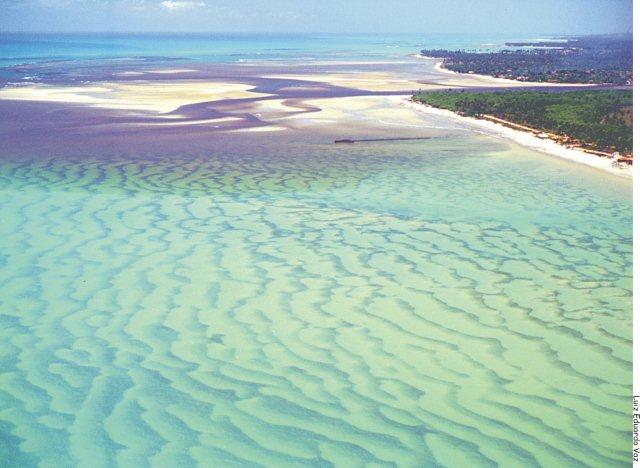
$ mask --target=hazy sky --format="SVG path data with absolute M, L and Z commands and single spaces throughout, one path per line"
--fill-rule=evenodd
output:
M 632 0 L 282 0 L 0 0 L 0 31 L 114 31 L 289 32 L 389 32 L 456 33 L 466 32 L 520 34 L 564 34 L 630 32 L 632 23 Z

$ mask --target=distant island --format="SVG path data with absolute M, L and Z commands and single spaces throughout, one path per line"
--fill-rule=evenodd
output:
M 633 80 L 632 39 L 630 35 L 615 36 L 590 36 L 534 42 L 510 42 L 505 44 L 506 49 L 495 52 L 454 51 L 439 49 L 426 49 L 421 51 L 422 56 L 443 59 L 442 67 L 460 73 L 472 73 L 521 81 L 559 83 L 581 83 L 623 85 L 631 85 Z
M 453 91 L 422 92 L 413 96 L 412 101 L 455 112 L 463 115 L 483 118 L 518 129 L 531 131 L 544 138 L 550 138 L 565 146 L 574 147 L 578 146 L 587 151 L 604 156 L 618 152 L 622 154 L 621 161 L 631 163 L 633 142 L 632 115 L 632 90 L 586 90 L 561 92 L 525 91 L 478 92 Z

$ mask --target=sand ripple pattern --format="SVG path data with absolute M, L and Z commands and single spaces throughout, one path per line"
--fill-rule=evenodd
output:
M 629 435 L 627 409 L 631 388 L 631 190 L 617 181 L 585 170 L 567 178 L 567 165 L 476 138 L 344 148 L 322 145 L 274 146 L 264 154 L 195 154 L 157 158 L 5 158 L 0 161 L 0 362 L 0 452 L 5 466 L 445 466 L 626 466 Z

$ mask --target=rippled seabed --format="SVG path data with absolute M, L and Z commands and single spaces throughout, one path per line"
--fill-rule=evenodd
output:
M 261 149 L 174 155 L 162 157 L 3 158 L 0 164 L 0 357 L 0 447 L 5 465 L 167 466 L 216 465 L 463 466 L 626 466 L 630 432 L 626 414 L 631 388 L 631 189 L 627 182 L 475 137 L 430 141 L 343 146 L 306 143 L 279 144 L 261 139 Z

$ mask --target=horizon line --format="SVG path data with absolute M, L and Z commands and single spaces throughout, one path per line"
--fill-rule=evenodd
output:
M 467 34 L 488 35 L 494 35 L 499 34 L 494 32 L 426 32 L 428 31 L 396 32 L 391 31 L 382 33 L 371 31 L 350 32 L 348 31 L 339 32 L 333 31 L 182 31 L 148 30 L 139 31 L 131 30 L 85 30 L 67 31 L 45 30 L 10 30 L 6 31 L 0 31 L 0 35 L 3 34 L 187 34 L 199 35 L 204 34 L 236 34 L 240 35 L 261 34 L 272 34 L 297 35 L 312 34 L 335 35 L 367 35 L 376 34 L 417 35 L 415 34 L 434 35 L 463 35 Z M 547 33 L 539 32 L 521 33 L 523 35 L 558 36 L 558 37 L 579 36 L 633 35 L 633 31 L 626 31 L 595 33 L 569 33 L 565 32 Z M 515 35 L 520 33 L 500 33 L 506 35 Z

